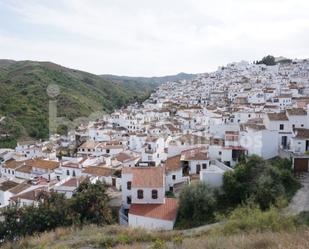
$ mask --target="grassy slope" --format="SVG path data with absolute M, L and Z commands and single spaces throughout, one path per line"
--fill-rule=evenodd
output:
M 11 133 L 13 140 L 20 138 L 46 138 L 48 134 L 48 96 L 46 91 L 48 84 L 57 84 L 60 89 L 60 94 L 57 98 L 58 112 L 58 116 L 64 116 L 73 119 L 82 116 L 89 116 L 92 112 L 101 111 L 105 111 L 109 112 L 130 102 L 145 99 L 157 84 L 126 84 L 105 79 L 99 76 L 76 70 L 69 69 L 52 63 L 46 62 L 23 61 L 17 62 L 5 60 L 0 60 L 0 116 L 6 116 L 5 122 L 2 122 L 0 126 L 0 133 Z M 0 147 L 7 145 L 11 142 L 3 140 L 3 138 L 0 142 Z
M 5 249 L 14 248 L 83 248 L 112 248 L 125 249 L 138 248 L 142 249 L 149 248 L 171 248 L 194 249 L 198 248 L 221 249 L 248 249 L 252 248 L 259 249 L 277 249 L 281 248 L 290 249 L 294 248 L 301 249 L 309 248 L 309 230 L 306 228 L 298 228 L 298 230 L 274 232 L 267 231 L 263 232 L 256 232 L 240 233 L 229 235 L 222 235 L 207 233 L 203 233 L 191 235 L 182 235 L 179 231 L 165 232 L 149 232 L 139 229 L 133 229 L 117 226 L 98 227 L 94 226 L 87 226 L 82 229 L 64 228 L 56 229 L 56 231 L 42 234 L 43 235 L 26 238 L 18 242 L 5 245 L 1 248 Z

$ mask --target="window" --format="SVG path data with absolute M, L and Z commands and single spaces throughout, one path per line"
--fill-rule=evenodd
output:
M 176 180 L 176 175 L 172 175 L 172 180 Z
M 203 163 L 202 166 L 203 169 L 206 169 L 207 168 L 207 164 L 205 163 Z
M 280 124 L 279 128 L 280 130 L 284 130 L 284 124 Z
M 73 169 L 73 177 L 77 176 L 76 175 L 75 171 Z
M 304 124 L 301 124 L 301 127 L 304 127 Z
M 127 182 L 127 189 L 130 190 L 131 190 L 131 181 Z
M 70 173 L 69 170 L 67 170 L 67 174 L 69 177 Z
M 218 155 L 222 155 L 222 152 L 221 151 L 217 152 L 220 154 Z
M 295 128 L 295 124 L 293 124 L 292 126 L 293 130 Z
M 106 153 L 109 154 L 110 152 L 110 150 L 108 149 L 106 149 Z
M 158 197 L 158 191 L 156 190 L 152 190 L 152 199 L 157 199 Z
M 139 199 L 143 199 L 143 192 L 144 194 L 143 190 L 137 190 L 137 198 Z
M 130 205 L 132 201 L 131 196 L 127 196 L 127 204 L 129 204 Z

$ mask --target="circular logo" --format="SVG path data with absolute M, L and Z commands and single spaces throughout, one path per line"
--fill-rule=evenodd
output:
M 51 85 L 48 85 L 47 89 L 47 93 L 49 97 L 54 98 L 58 96 L 60 92 L 60 90 L 58 86 L 59 85 L 53 84 L 49 84 Z

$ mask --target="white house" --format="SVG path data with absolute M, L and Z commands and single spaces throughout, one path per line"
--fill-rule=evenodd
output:
M 165 167 L 126 167 L 122 169 L 122 201 L 124 209 L 129 209 L 128 214 L 128 224 L 132 227 L 141 227 L 154 230 L 169 230 L 173 229 L 177 214 L 177 209 L 178 207 L 176 199 L 165 198 Z
M 184 177 L 183 174 L 183 170 L 181 160 L 180 162 L 181 155 L 177 155 L 172 157 L 171 157 L 166 160 L 165 165 L 166 173 L 165 171 L 166 177 L 165 175 L 166 183 L 166 188 L 165 186 L 166 191 L 173 191 L 174 189 L 174 185 L 184 182 L 188 181 L 189 180 L 188 177 Z
M 200 175 L 200 181 L 201 181 L 207 184 L 211 187 L 216 188 L 221 187 L 223 184 L 223 179 L 224 173 L 229 171 L 233 171 L 233 169 L 220 162 L 216 160 L 213 160 L 209 166 L 205 169 L 201 170 Z
M 299 154 L 303 154 L 309 151 L 309 129 L 299 128 L 295 128 L 297 129 L 294 129 L 292 138 L 291 139 L 291 143 L 290 148 L 294 153 Z

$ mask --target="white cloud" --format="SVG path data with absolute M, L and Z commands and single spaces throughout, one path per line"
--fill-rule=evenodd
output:
M 4 37 L 11 42 L 1 42 L 0 52 L 2 56 L 18 59 L 50 60 L 63 65 L 96 73 L 108 73 L 134 75 L 160 75 L 176 73 L 181 71 L 192 72 L 202 72 L 215 69 L 218 65 L 222 65 L 235 60 L 255 60 L 269 53 L 292 57 L 309 57 L 309 49 L 308 45 L 309 35 L 309 2 L 305 0 L 222 0 L 214 1 L 192 0 L 158 0 L 154 1 L 136 0 L 98 0 L 28 1 L 16 0 L 5 3 L 25 25 L 45 27 L 47 33 L 36 34 L 36 38 L 14 33 L 4 33 Z M 56 37 L 52 40 L 48 37 L 54 32 Z

